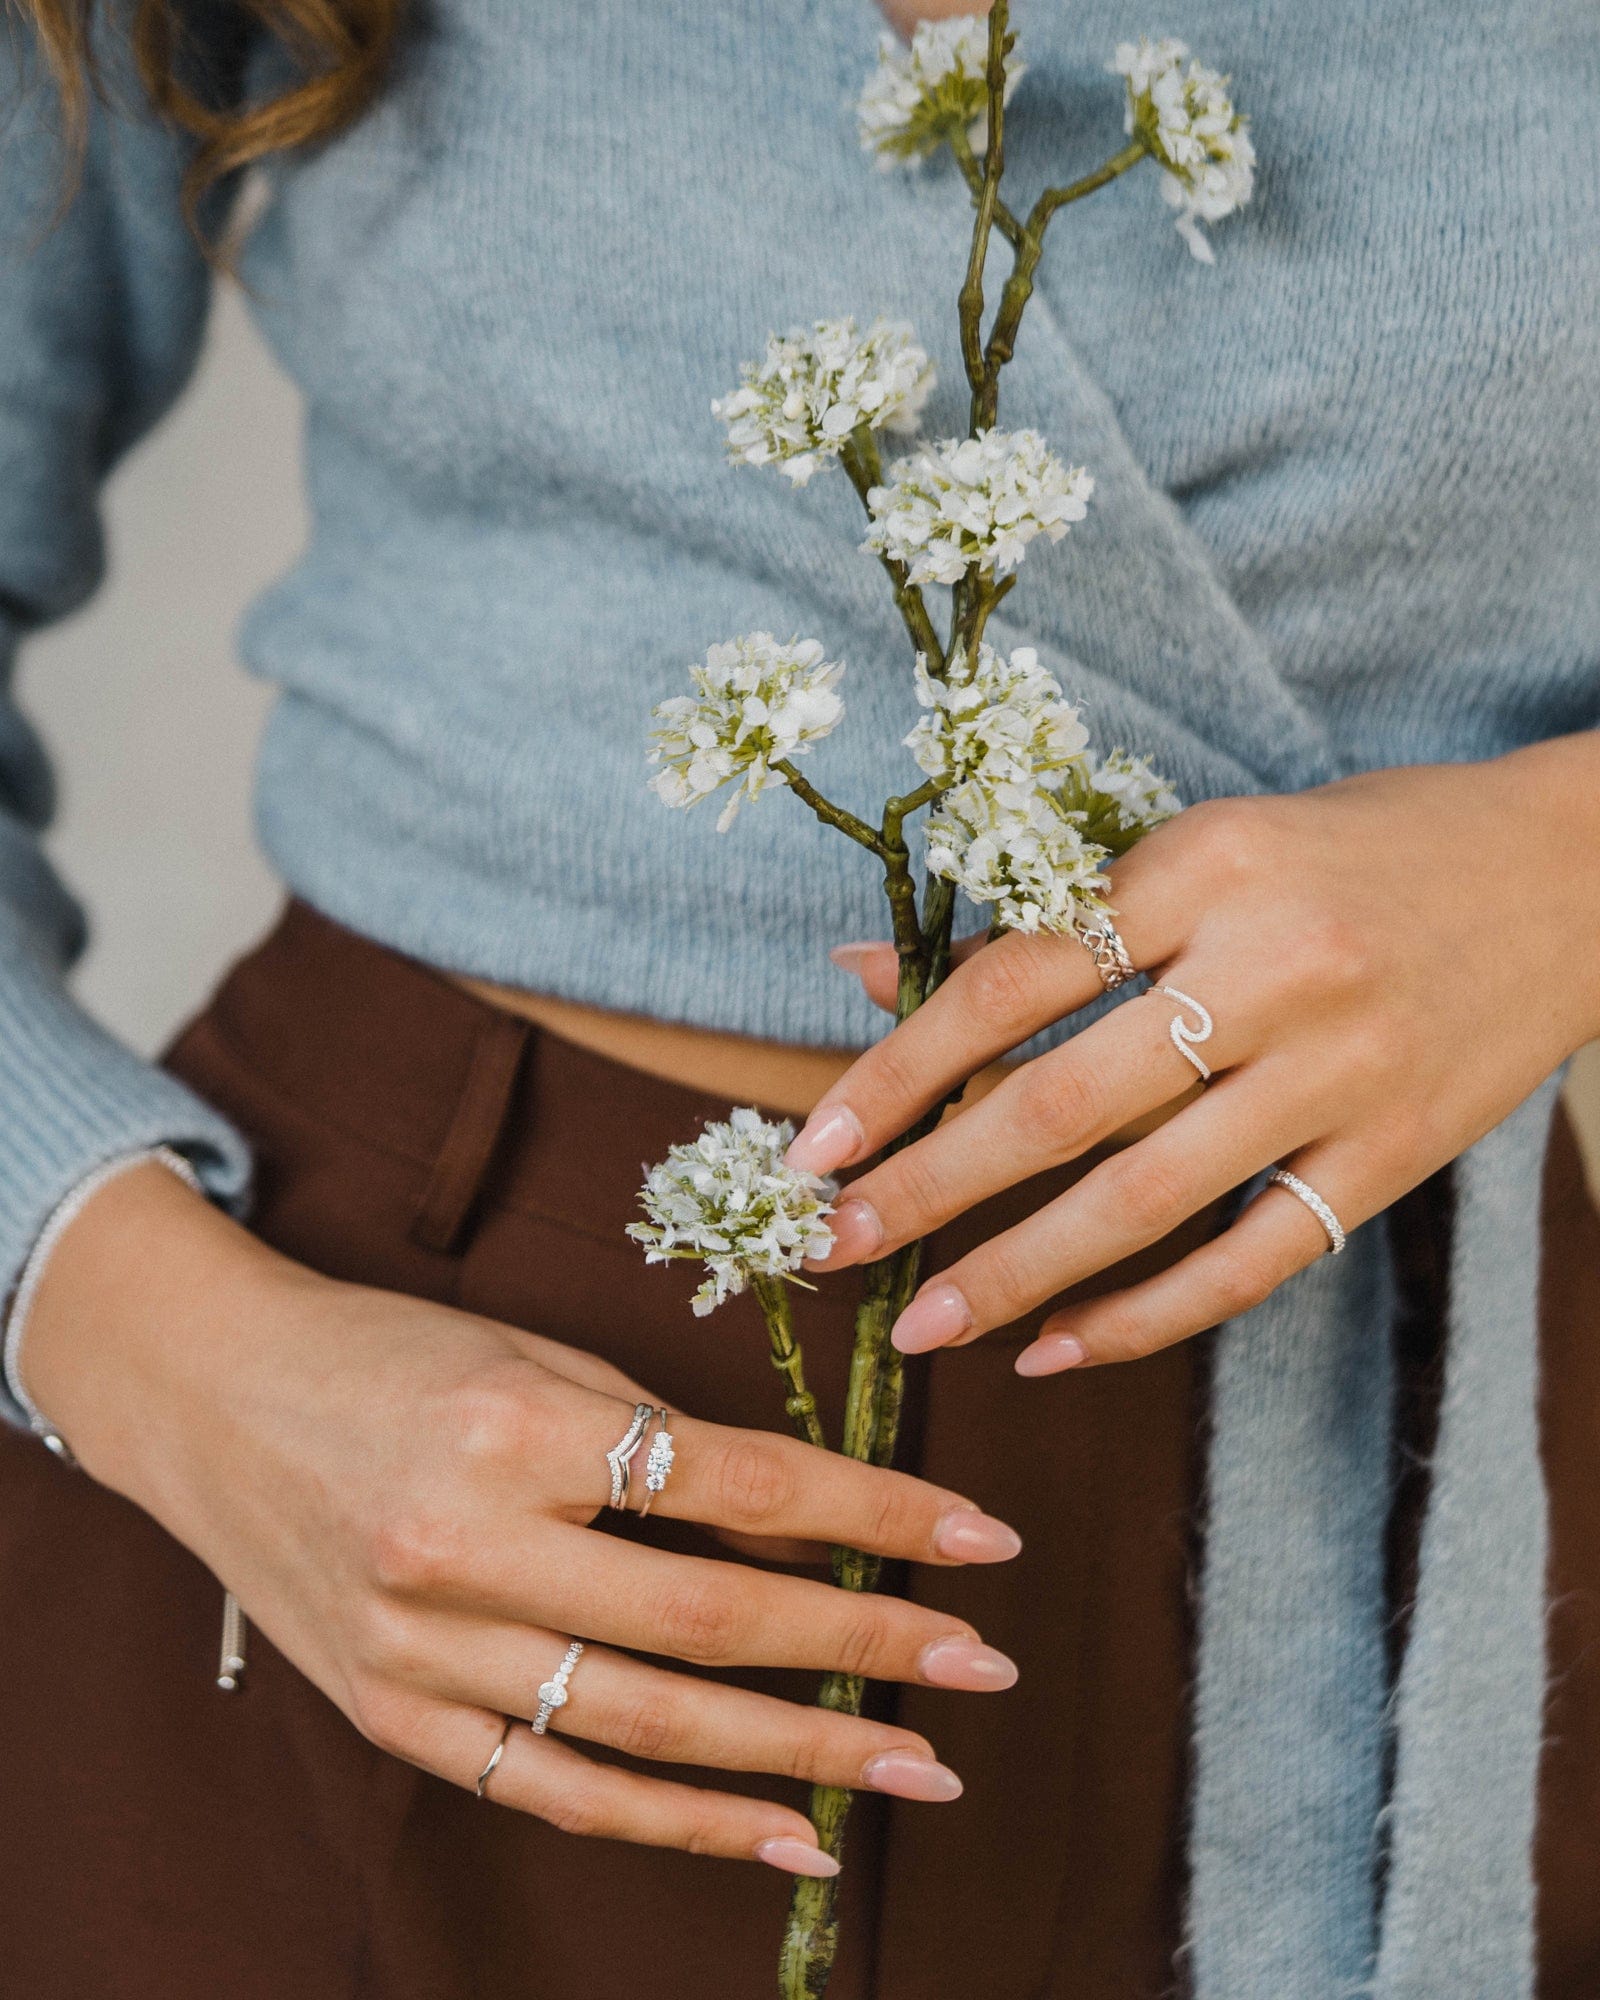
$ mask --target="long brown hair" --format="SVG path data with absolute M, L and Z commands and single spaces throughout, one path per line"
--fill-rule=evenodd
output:
M 128 32 L 137 75 L 154 110 L 199 142 L 183 190 L 192 220 L 201 197 L 219 178 L 273 153 L 296 149 L 333 136 L 359 116 L 377 91 L 397 36 L 405 0 L 210 0 L 210 10 L 241 32 L 263 28 L 289 58 L 289 80 L 273 95 L 244 103 L 217 89 L 195 49 L 195 8 L 181 0 L 134 0 Z M 99 74 L 96 56 L 97 0 L 2 0 L 29 21 L 61 97 L 67 137 L 79 149 Z

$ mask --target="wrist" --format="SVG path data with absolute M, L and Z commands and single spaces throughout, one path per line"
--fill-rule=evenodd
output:
M 1520 857 L 1513 890 L 1502 918 L 1513 933 L 1523 912 L 1537 929 L 1538 958 L 1561 1000 L 1566 1038 L 1574 1048 L 1600 1036 L 1600 730 L 1548 740 L 1504 755 L 1485 767 L 1498 781 L 1500 797 L 1488 816 L 1487 838 L 1497 829 L 1501 844 Z
M 181 1413 L 206 1406 L 206 1377 L 226 1365 L 226 1330 L 249 1325 L 252 1297 L 281 1262 L 161 1163 L 135 1163 L 94 1191 L 54 1240 L 29 1303 L 17 1363 L 29 1397 L 88 1473 L 160 1516 L 174 1454 L 189 1419 Z

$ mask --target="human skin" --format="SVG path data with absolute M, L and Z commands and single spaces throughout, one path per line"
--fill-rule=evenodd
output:
M 26 1385 L 90 1475 L 141 1505 L 236 1593 L 253 1622 L 379 1746 L 461 1786 L 476 1781 L 510 1716 L 526 1716 L 574 1632 L 591 1641 L 551 1733 L 512 1729 L 489 1797 L 570 1831 L 759 1861 L 797 1873 L 834 1874 L 805 1817 L 781 1805 L 598 1765 L 573 1746 L 587 1738 L 657 1761 L 791 1776 L 935 1803 L 959 1796 L 960 1783 L 916 1733 L 679 1674 L 629 1657 L 631 1649 L 705 1666 L 791 1666 L 987 1693 L 1012 1685 L 1016 1669 L 962 1621 L 889 1597 L 863 1597 L 740 1562 L 686 1557 L 593 1530 L 610 1492 L 604 1456 L 649 1393 L 594 1356 L 451 1308 L 323 1278 L 270 1250 L 152 1163 L 123 1173 L 89 1201 L 49 1258 L 21 1356 Z M 942 1565 L 1004 1560 L 1021 1548 L 1017 1534 L 958 1495 L 769 1433 L 727 1428 L 673 1412 L 678 1463 L 652 1511 L 713 1526 L 744 1553 L 804 1555 L 829 1542 Z
M 893 1329 L 895 1345 L 913 1354 L 963 1344 L 1016 1319 L 1169 1232 L 1278 1162 L 1316 1189 L 1351 1231 L 1476 1142 L 1600 1029 L 1600 732 L 1560 738 L 1487 762 L 1385 769 L 1302 794 L 1200 804 L 1157 830 L 1112 869 L 1115 922 L 1136 967 L 1204 1003 L 1216 1025 L 1202 1051 L 1215 1076 L 1203 1089 L 1168 1037 L 1179 1004 L 1154 992 L 1127 1001 L 1064 1046 L 1018 1067 L 981 1102 L 853 1182 L 834 1218 L 830 1271 L 886 1252 L 1180 1099 L 1177 1110 L 1022 1222 L 929 1277 Z M 1075 938 L 1013 934 L 966 952 L 947 984 L 829 1088 L 789 1152 L 790 1161 L 824 1173 L 870 1156 L 975 1070 L 1101 995 L 1097 972 Z M 1269 1188 L 1215 1239 L 1139 1285 L 1063 1305 L 1015 1362 L 1026 1377 L 1141 1357 L 1249 1310 L 1330 1247 L 1317 1217 L 1288 1190 Z M 835 954 L 880 1004 L 892 1005 L 894 958 L 887 944 L 862 943 Z

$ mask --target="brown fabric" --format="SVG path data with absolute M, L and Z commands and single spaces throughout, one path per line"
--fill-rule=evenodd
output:
M 0 1729 L 2 2000 L 637 2000 L 757 2000 L 768 1994 L 787 1884 L 770 1870 L 565 1838 L 374 1752 L 257 1632 L 246 1693 L 230 1699 L 212 1689 L 221 1591 L 148 1519 L 19 1437 L 0 1437 Z M 1002 1698 L 881 1689 L 882 1704 L 928 1735 L 969 1785 L 953 1808 L 859 1801 L 848 1864 L 844 1945 L 830 2000 L 1159 2000 L 1176 1984 L 1192 1525 L 1203 1343 L 1140 1364 L 1028 1384 L 1011 1371 L 1019 1328 L 914 1368 L 905 1462 L 972 1495 L 1023 1530 L 1025 1553 L 1010 1566 L 889 1579 L 969 1618 L 1020 1661 L 1021 1684 Z M 520 1027 L 445 982 L 296 906 L 177 1046 L 171 1065 L 244 1127 L 259 1152 L 258 1230 L 277 1247 L 329 1274 L 461 1305 L 607 1355 L 673 1406 L 735 1423 L 781 1422 L 759 1322 L 745 1300 L 697 1322 L 682 1272 L 649 1270 L 623 1237 L 641 1164 L 727 1107 Z M 1600 1231 L 1572 1173 L 1571 1146 L 1551 1156 L 1553 1255 L 1546 1305 L 1560 1658 L 1541 1845 L 1550 2000 L 1600 1991 L 1591 1895 L 1600 1794 L 1600 1514 L 1594 1488 Z M 854 1285 L 843 1277 L 804 1303 L 808 1367 L 836 1435 Z M 1037 1203 L 1049 1184 L 1033 1183 L 951 1231 L 941 1256 Z M 652 1518 L 641 1532 L 660 1545 L 706 1548 L 698 1531 Z M 811 1676 L 748 1675 L 746 1681 L 809 1699 Z

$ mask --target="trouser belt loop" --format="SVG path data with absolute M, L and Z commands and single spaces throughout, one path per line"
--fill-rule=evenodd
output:
M 462 1091 L 411 1226 L 411 1239 L 426 1248 L 447 1253 L 457 1250 L 498 1146 L 513 1100 L 517 1078 L 531 1032 L 530 1025 L 511 1013 L 496 1008 L 488 1012 L 476 1039 Z

